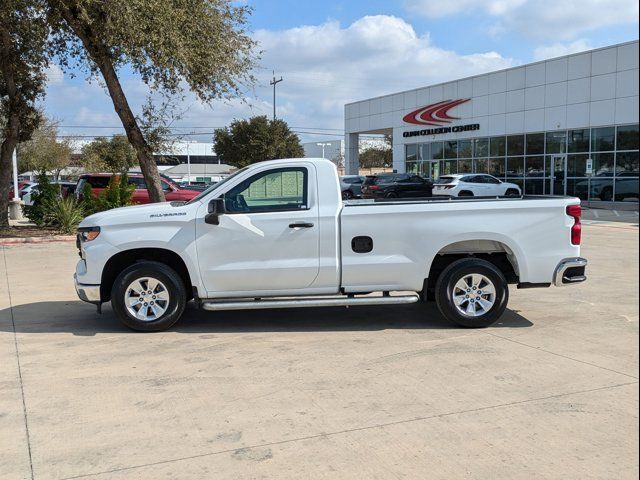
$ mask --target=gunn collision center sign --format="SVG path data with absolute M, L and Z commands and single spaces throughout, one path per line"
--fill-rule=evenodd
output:
M 411 124 L 431 126 L 436 128 L 427 128 L 419 130 L 409 131 L 403 133 L 403 137 L 407 137 L 433 135 L 457 132 L 479 130 L 480 124 L 472 124 L 448 126 L 453 120 L 459 120 L 459 118 L 449 114 L 449 111 L 462 104 L 470 101 L 470 99 L 458 99 L 456 100 L 447 100 L 439 102 L 422 107 L 407 114 L 403 117 L 403 121 Z

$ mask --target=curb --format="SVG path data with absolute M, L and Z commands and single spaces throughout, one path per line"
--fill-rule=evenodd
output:
M 58 236 L 38 237 L 21 237 L 23 238 L 16 237 L 0 238 L 0 245 L 9 245 L 32 244 L 48 243 L 59 242 L 71 242 L 76 240 L 76 236 L 64 235 L 56 235 Z

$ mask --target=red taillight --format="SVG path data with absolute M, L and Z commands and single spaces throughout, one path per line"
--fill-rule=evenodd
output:
M 374 190 L 379 190 L 380 187 L 376 185 L 371 185 L 370 187 L 369 185 L 369 190 L 376 191 Z
M 574 218 L 574 224 L 571 228 L 571 241 L 572 245 L 580 245 L 581 241 L 581 205 L 571 205 L 566 207 L 566 214 Z

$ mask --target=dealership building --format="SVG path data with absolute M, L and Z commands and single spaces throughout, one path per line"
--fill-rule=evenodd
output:
M 584 200 L 638 202 L 639 151 L 639 43 L 634 41 L 472 77 L 360 101 L 345 105 L 345 166 L 348 174 L 358 174 L 358 136 L 366 134 L 391 134 L 393 138 L 393 166 L 395 171 L 414 173 L 433 179 L 452 173 L 489 173 L 503 180 L 519 184 L 527 194 L 575 195 Z

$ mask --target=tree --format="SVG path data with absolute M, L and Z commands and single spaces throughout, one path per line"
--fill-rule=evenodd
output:
M 36 101 L 44 95 L 45 74 L 44 70 L 48 64 L 45 52 L 45 43 L 47 39 L 47 28 L 37 0 L 1 0 L 0 5 L 0 135 L 2 142 L 0 149 L 0 226 L 8 225 L 8 198 L 11 179 L 12 157 L 18 142 L 28 140 L 40 121 L 40 115 L 36 107 Z
M 101 75 L 130 143 L 134 147 L 152 201 L 164 201 L 158 170 L 152 155 L 152 150 L 131 108 L 121 85 L 118 70 L 125 65 L 139 75 L 144 83 L 154 90 L 161 91 L 171 95 L 181 92 L 185 83 L 200 101 L 207 103 L 220 98 L 230 98 L 239 95 L 244 86 L 255 81 L 249 72 L 255 64 L 253 51 L 255 43 L 246 33 L 246 20 L 251 8 L 244 6 L 236 6 L 229 0 L 174 0 L 167 2 L 151 0 L 47 0 L 48 7 L 47 18 L 52 30 L 50 39 L 51 53 L 59 59 L 63 68 L 76 61 L 93 76 Z
M 20 171 L 53 172 L 56 180 L 58 179 L 61 170 L 65 168 L 71 164 L 71 155 L 72 151 L 70 146 L 68 140 L 59 141 L 57 124 L 51 120 L 44 117 L 41 124 L 33 133 L 30 140 L 19 145 L 18 152 L 19 167 Z
M 115 135 L 109 139 L 99 138 L 84 146 L 82 150 L 82 164 L 87 171 L 107 171 L 113 173 L 119 173 L 126 172 L 136 164 L 136 153 L 135 151 L 124 135 Z
M 360 167 L 365 168 L 380 168 L 392 166 L 392 149 L 388 148 L 370 147 L 359 154 L 359 159 Z
M 265 116 L 258 116 L 245 120 L 234 120 L 227 129 L 217 129 L 214 134 L 214 150 L 222 162 L 239 167 L 243 167 L 259 161 L 283 158 L 304 157 L 304 151 L 297 135 L 290 130 L 286 122 L 280 119 L 270 120 Z

